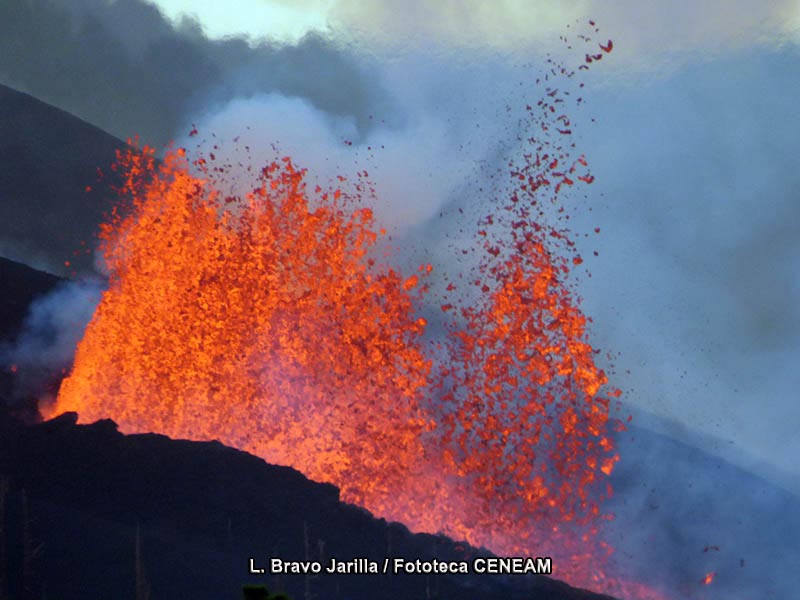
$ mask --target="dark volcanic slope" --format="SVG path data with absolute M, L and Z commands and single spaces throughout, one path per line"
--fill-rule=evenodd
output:
M 115 151 L 124 147 L 124 143 L 99 129 L 65 112 L 4 86 L 0 85 L 0 200 L 0 255 L 22 261 L 55 273 L 65 273 L 64 261 L 69 260 L 80 269 L 91 267 L 93 257 L 88 254 L 73 255 L 83 241 L 91 246 L 108 198 L 106 186 L 98 185 L 97 168 L 106 169 L 115 160 Z M 87 193 L 87 186 L 93 189 Z
M 756 598 L 796 599 L 800 585 L 800 572 L 797 567 L 800 535 L 800 498 L 765 479 L 757 472 L 749 472 L 719 457 L 643 427 L 629 426 L 629 431 L 616 435 L 621 459 L 612 476 L 614 497 L 605 507 L 618 515 L 610 526 L 616 551 L 635 567 L 633 579 L 659 580 L 666 589 L 676 590 L 681 596 L 733 600 Z M 708 572 L 716 573 L 713 589 L 701 595 L 699 580 Z
M 54 290 L 61 279 L 53 275 L 32 269 L 26 265 L 0 257 L 0 406 L 7 406 L 14 397 L 17 409 L 30 415 L 35 413 L 35 398 L 20 399 L 15 392 L 21 373 L 13 373 L 11 363 L 17 360 L 6 352 L 8 345 L 20 334 L 24 320 L 33 301 Z
M 86 426 L 75 425 L 74 413 L 40 425 L 23 426 L 9 419 L 0 420 L 0 471 L 12 482 L 5 517 L 13 585 L 21 585 L 22 489 L 28 500 L 32 543 L 43 547 L 32 563 L 36 587 L 46 586 L 48 597 L 70 600 L 93 598 L 133 598 L 136 526 L 141 530 L 142 556 L 154 598 L 189 598 L 215 600 L 238 597 L 237 588 L 246 581 L 249 556 L 265 565 L 270 554 L 290 559 L 314 559 L 398 556 L 406 558 L 466 559 L 473 554 L 444 537 L 410 534 L 404 527 L 373 518 L 364 510 L 339 502 L 336 487 L 311 482 L 291 468 L 272 466 L 257 458 L 214 442 L 175 441 L 156 434 L 122 436 L 110 420 Z M 538 576 L 501 579 L 491 576 L 437 575 L 402 576 L 366 575 L 274 576 L 268 572 L 249 580 L 286 590 L 296 598 L 372 600 L 491 598 L 499 600 L 588 600 L 605 598 Z
M 53 275 L 32 269 L 24 264 L 0 257 L 0 311 L 0 341 L 12 338 L 17 334 L 28 311 L 29 305 L 37 298 L 53 290 L 60 279 Z

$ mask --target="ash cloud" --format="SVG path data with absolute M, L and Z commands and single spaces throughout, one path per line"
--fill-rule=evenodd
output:
M 320 37 L 309 34 L 293 46 L 265 40 L 253 42 L 240 38 L 210 40 L 191 19 L 174 24 L 143 0 L 78 0 L 66 3 L 55 0 L 9 0 L 0 2 L 0 82 L 59 108 L 121 139 L 139 135 L 142 141 L 158 148 L 190 130 L 193 117 L 218 110 L 233 101 L 273 94 L 299 99 L 327 118 L 350 121 L 360 136 L 367 133 L 372 125 L 369 114 L 393 103 L 350 51 Z M 14 98 L 7 90 L 0 90 L 0 100 L 15 117 L 0 121 L 0 153 L 8 167 L 0 178 L 0 200 L 4 225 L 0 230 L 0 250 L 10 257 L 61 275 L 67 275 L 66 260 L 83 273 L 91 268 L 91 249 L 100 219 L 115 198 L 106 181 L 98 183 L 95 168 L 107 170 L 117 144 L 96 132 L 92 136 L 84 124 Z
M 189 126 L 191 113 L 213 102 L 222 104 L 239 97 L 275 92 L 305 98 L 319 109 L 333 115 L 352 118 L 359 128 L 368 129 L 367 106 L 386 101 L 380 90 L 373 86 L 345 50 L 318 36 L 309 34 L 295 45 L 282 45 L 265 40 L 252 44 L 241 38 L 209 40 L 196 22 L 186 19 L 174 26 L 155 7 L 140 0 L 83 0 L 67 3 L 50 0 L 5 0 L 0 6 L 0 82 L 55 105 L 123 139 L 137 135 L 145 142 L 160 148 Z

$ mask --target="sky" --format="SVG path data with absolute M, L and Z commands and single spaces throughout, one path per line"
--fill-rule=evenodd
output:
M 616 383 L 642 423 L 703 447 L 800 493 L 800 409 L 796 401 L 800 350 L 800 173 L 795 167 L 800 118 L 794 102 L 800 92 L 800 6 L 797 0 L 707 0 L 697 1 L 456 2 L 321 0 L 239 0 L 236 4 L 195 0 L 76 0 L 62 4 L 41 0 L 8 0 L 0 12 L 0 81 L 58 106 L 122 138 L 137 134 L 150 143 L 184 142 L 192 123 L 223 138 L 243 135 L 269 156 L 273 140 L 321 179 L 359 164 L 370 169 L 378 186 L 377 218 L 411 246 L 446 262 L 445 248 L 434 242 L 449 231 L 436 215 L 455 206 L 480 204 L 476 181 L 501 155 L 519 107 L 539 94 L 529 79 L 546 54 L 567 62 L 576 60 L 558 36 L 576 36 L 591 18 L 597 21 L 602 41 L 613 39 L 614 52 L 586 76 L 585 105 L 575 116 L 577 139 L 597 179 L 584 196 L 575 194 L 573 227 L 579 232 L 601 228 L 602 235 L 578 238 L 588 271 L 577 274 L 585 312 L 594 319 L 592 343 L 615 355 Z M 16 37 L 27 40 L 24 52 L 12 44 Z

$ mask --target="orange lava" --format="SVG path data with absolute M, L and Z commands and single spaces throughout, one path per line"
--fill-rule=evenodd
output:
M 420 388 L 426 384 L 430 364 L 418 340 L 425 324 L 413 314 L 411 285 L 393 270 L 371 267 L 367 253 L 376 240 L 369 209 L 345 214 L 334 197 L 312 209 L 302 187 L 303 174 L 288 161 L 266 167 L 257 186 L 246 198 L 221 198 L 209 183 L 188 176 L 185 161 L 173 153 L 159 168 L 153 164 L 151 151 L 122 158 L 134 207 L 124 218 L 118 215 L 102 229 L 103 251 L 111 276 L 109 287 L 78 349 L 73 372 L 60 389 L 57 410 L 77 410 L 85 421 L 112 415 L 124 431 L 158 431 L 174 437 L 217 439 L 275 462 L 299 466 L 311 479 L 351 483 L 342 489 L 349 500 L 382 503 L 393 482 L 404 479 L 421 453 L 420 435 L 432 426 L 416 404 Z M 392 450 L 393 460 L 380 460 L 365 439 Z
M 193 177 L 184 151 L 171 152 L 158 164 L 148 148 L 121 156 L 117 169 L 127 176 L 122 192 L 128 204 L 112 214 L 99 235 L 110 275 L 108 287 L 78 347 L 73 368 L 45 417 L 76 410 L 83 423 L 110 416 L 124 432 L 157 432 L 178 438 L 221 441 L 339 487 L 342 498 L 418 531 L 441 532 L 500 553 L 553 557 L 556 577 L 581 586 L 641 600 L 665 598 L 647 587 L 614 580 L 603 570 L 611 550 L 596 533 L 604 521 L 599 504 L 611 491 L 607 481 L 618 458 L 610 438 L 609 401 L 618 395 L 594 360 L 586 320 L 568 286 L 570 268 L 581 263 L 564 231 L 542 224 L 536 204 L 570 186 L 593 182 L 583 157 L 574 158 L 556 141 L 570 135 L 569 124 L 549 87 L 547 100 L 528 108 L 529 119 L 543 119 L 522 165 L 509 163 L 510 189 L 475 233 L 480 267 L 437 299 L 448 334 L 433 341 L 424 336 L 427 323 L 420 313 L 430 299 L 428 280 L 437 273 L 429 264 L 403 275 L 378 250 L 382 237 L 362 199 L 346 190 L 306 190 L 303 173 L 287 158 L 265 166 L 246 195 L 227 195 L 231 165 L 217 165 L 213 154 L 193 161 L 203 174 Z M 467 301 L 459 287 L 470 285 L 479 292 L 478 301 Z

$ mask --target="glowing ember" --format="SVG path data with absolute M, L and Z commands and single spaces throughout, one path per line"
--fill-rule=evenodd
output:
M 710 585 L 714 580 L 716 573 L 714 572 L 708 572 L 702 580 L 701 583 L 705 585 Z
M 447 321 L 448 336 L 432 342 L 422 338 L 427 322 L 418 315 L 427 296 L 430 264 L 407 276 L 379 260 L 377 246 L 384 232 L 375 232 L 371 211 L 345 189 L 307 191 L 303 175 L 288 158 L 266 165 L 245 195 L 225 195 L 234 172 L 229 165 L 217 165 L 213 153 L 194 160 L 203 177 L 191 177 L 184 151 L 171 152 L 157 165 L 150 149 L 121 156 L 118 167 L 127 177 L 122 191 L 131 204 L 113 214 L 101 231 L 101 248 L 110 272 L 109 286 L 77 350 L 74 367 L 45 417 L 76 410 L 83 422 L 112 417 L 124 432 L 159 432 L 176 438 L 215 439 L 340 487 L 342 498 L 421 531 L 442 532 L 501 553 L 554 556 L 556 576 L 577 585 L 642 599 L 663 597 L 644 587 L 613 580 L 602 571 L 611 549 L 596 536 L 603 519 L 600 509 L 617 456 L 609 437 L 609 402 L 614 396 L 587 340 L 586 321 L 567 285 L 570 268 L 582 262 L 564 231 L 541 223 L 539 203 L 574 185 L 593 181 L 583 157 L 573 158 L 560 142 L 572 133 L 557 90 L 547 88 L 547 99 L 526 110 L 540 137 L 529 139 L 523 165 L 509 162 L 510 188 L 475 232 L 481 265 L 468 278 L 480 296 L 468 302 L 454 283 L 437 303 Z M 610 41 L 586 61 L 598 60 L 613 47 Z

